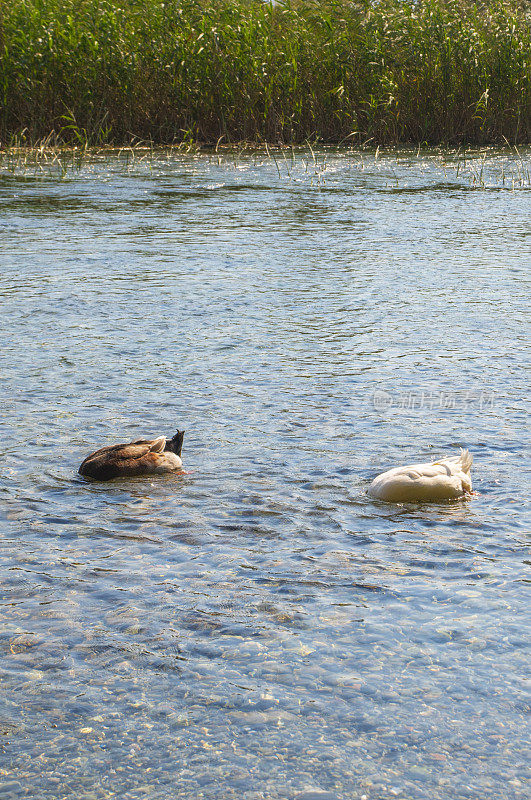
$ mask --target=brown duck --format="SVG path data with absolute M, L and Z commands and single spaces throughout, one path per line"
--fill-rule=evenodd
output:
M 130 443 L 113 445 L 102 448 L 89 455 L 82 463 L 79 468 L 79 474 L 97 480 L 105 481 L 118 477 L 125 476 L 129 477 L 147 474 L 158 474 L 176 471 L 182 468 L 181 454 L 184 435 L 184 431 L 178 431 L 173 438 L 168 440 L 163 436 L 150 440 L 141 439 Z

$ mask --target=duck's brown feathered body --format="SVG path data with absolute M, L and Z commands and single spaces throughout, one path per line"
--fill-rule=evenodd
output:
M 172 472 L 182 468 L 182 462 L 181 455 L 184 432 L 178 431 L 174 437 L 168 440 L 163 436 L 150 440 L 137 440 L 131 443 L 120 444 L 104 447 L 89 455 L 82 463 L 79 468 L 79 474 L 97 480 L 105 481 L 118 477 L 129 477 L 142 475 Z

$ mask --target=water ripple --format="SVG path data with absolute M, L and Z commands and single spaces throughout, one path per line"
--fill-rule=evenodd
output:
M 2 378 L 0 478 L 2 548 L 0 556 L 0 660 L 4 702 L 0 724 L 4 765 L 0 796 L 44 798 L 241 798 L 334 797 L 518 800 L 526 795 L 524 678 L 529 658 L 525 636 L 529 475 L 523 464 L 528 393 L 523 377 L 529 192 L 503 191 L 497 175 L 511 171 L 507 152 L 471 159 L 468 174 L 453 178 L 457 160 L 450 154 L 328 154 L 311 165 L 306 152 L 282 162 L 280 176 L 273 162 L 257 154 L 232 159 L 154 154 L 151 164 L 124 165 L 118 156 L 91 161 L 60 179 L 1 175 L 2 239 Z M 395 506 L 373 501 L 365 493 L 372 476 L 396 463 L 437 457 L 460 446 L 472 449 L 476 495 L 470 502 Z M 175 431 L 186 428 L 184 456 L 188 475 L 92 483 L 75 475 L 82 457 L 102 443 Z M 484 186 L 474 182 L 474 170 L 483 163 Z

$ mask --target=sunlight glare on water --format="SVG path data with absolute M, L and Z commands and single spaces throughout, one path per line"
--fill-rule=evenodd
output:
M 168 798 L 343 800 L 357 799 L 516 800 L 526 797 L 526 700 L 528 601 L 525 572 L 529 474 L 526 470 L 528 387 L 525 375 L 528 298 L 525 281 L 530 261 L 530 152 L 477 154 L 336 152 L 152 154 L 142 160 L 115 154 L 88 158 L 76 169 L 40 168 L 0 162 L 1 434 L 0 798 L 164 800 Z M 440 457 L 467 446 L 474 456 L 474 499 L 438 505 L 390 505 L 369 500 L 365 490 L 374 475 L 393 465 Z M 188 474 L 93 483 L 76 475 L 81 459 L 104 444 L 175 432 L 186 429 L 183 456 Z

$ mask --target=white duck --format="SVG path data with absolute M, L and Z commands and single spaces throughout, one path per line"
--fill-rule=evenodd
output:
M 377 476 L 370 485 L 368 492 L 373 498 L 389 502 L 432 502 L 463 497 L 472 493 L 472 488 L 470 470 L 474 458 L 465 448 L 460 455 L 442 459 L 431 463 L 416 464 L 393 468 Z

